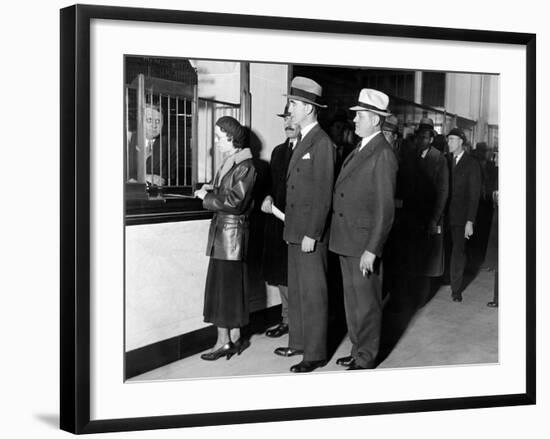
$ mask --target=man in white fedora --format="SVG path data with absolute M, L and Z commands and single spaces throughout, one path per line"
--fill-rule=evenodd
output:
M 322 130 L 317 121 L 317 113 L 319 108 L 327 108 L 320 101 L 322 94 L 322 87 L 310 78 L 296 77 L 292 80 L 288 101 L 288 109 L 292 122 L 300 126 L 300 136 L 289 163 L 287 174 L 287 195 L 283 238 L 288 244 L 289 346 L 275 349 L 275 354 L 288 357 L 295 355 L 303 355 L 303 360 L 292 366 L 290 370 L 297 373 L 310 372 L 325 365 L 327 360 L 328 289 L 327 283 L 328 227 L 330 217 L 335 161 L 335 147 L 328 134 Z
M 344 366 L 349 370 L 374 368 L 380 342 L 382 311 L 382 278 L 380 258 L 394 218 L 394 195 L 397 166 L 396 156 L 381 131 L 385 118 L 391 114 L 388 110 L 389 97 L 382 92 L 372 89 L 361 89 L 358 104 L 349 109 L 357 112 L 354 121 L 356 134 L 363 139 L 345 160 L 334 187 L 329 250 L 339 255 L 343 281 L 345 310 L 349 336 L 352 344 L 351 355 L 337 359 L 337 364 Z

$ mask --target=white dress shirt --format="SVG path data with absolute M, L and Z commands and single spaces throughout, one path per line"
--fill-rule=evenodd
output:
M 455 156 L 454 155 L 455 165 L 457 165 L 464 153 L 464 149 L 461 153 Z
M 317 120 L 316 122 L 315 120 L 314 122 L 308 125 L 300 130 L 302 140 L 311 130 L 314 126 L 318 124 Z
M 359 146 L 359 151 L 371 140 L 378 134 L 382 132 L 381 131 L 377 131 L 369 136 L 362 139 L 361 144 L 360 148 Z

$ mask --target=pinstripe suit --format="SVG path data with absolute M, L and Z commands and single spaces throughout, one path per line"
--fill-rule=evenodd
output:
M 335 147 L 328 135 L 316 124 L 296 146 L 289 164 L 287 175 L 287 195 L 283 238 L 288 242 L 288 284 L 289 306 L 289 347 L 305 351 L 303 361 L 320 361 L 326 359 L 327 321 L 328 304 L 327 277 L 328 226 L 334 175 Z M 304 235 L 316 240 L 315 250 L 310 253 L 301 252 L 301 243 Z
M 373 366 L 378 352 L 379 346 L 382 311 L 382 286 L 381 267 L 379 261 L 383 251 L 383 247 L 392 225 L 394 214 L 394 197 L 397 162 L 394 152 L 382 134 L 378 133 L 361 150 L 355 149 L 345 161 L 334 188 L 330 241 L 329 249 L 339 255 L 342 271 L 346 317 L 350 339 L 352 343 L 352 355 L 357 365 L 367 368 Z M 359 267 L 360 257 L 366 250 L 378 256 L 374 272 L 363 275 Z

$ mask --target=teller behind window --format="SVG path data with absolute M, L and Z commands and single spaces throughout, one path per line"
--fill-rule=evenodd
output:
M 167 133 L 163 132 L 163 113 L 161 108 L 154 105 L 150 105 L 145 108 L 144 112 L 145 144 L 145 164 L 146 168 L 145 173 L 145 181 L 156 186 L 172 185 L 176 184 L 175 180 L 176 158 L 176 139 L 169 142 Z M 133 182 L 137 181 L 138 167 L 138 155 L 143 153 L 141 148 L 137 141 L 137 133 L 133 132 L 130 139 L 128 153 L 128 181 Z

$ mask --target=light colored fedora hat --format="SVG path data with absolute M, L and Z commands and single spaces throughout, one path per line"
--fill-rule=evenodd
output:
M 384 116 L 388 116 L 392 114 L 388 110 L 389 98 L 386 94 L 374 89 L 365 88 L 360 91 L 358 102 L 356 106 L 350 108 L 350 110 L 357 111 L 369 111 Z
M 298 76 L 292 79 L 290 93 L 287 95 L 288 99 L 298 100 L 304 102 L 315 105 L 322 108 L 327 108 L 327 105 L 324 105 L 318 102 L 322 96 L 322 87 L 316 82 L 311 79 Z

